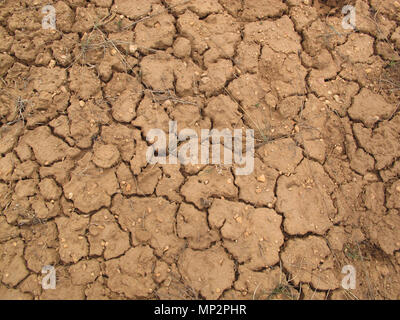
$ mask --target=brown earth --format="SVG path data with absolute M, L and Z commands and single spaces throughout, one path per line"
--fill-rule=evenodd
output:
M 0 0 L 0 299 L 400 299 L 400 2 L 396 0 L 315 1 L 309 0 L 89 0 Z M 220 165 L 147 165 L 145 136 L 153 127 L 168 131 L 169 120 L 177 120 L 179 128 L 206 129 L 254 128 L 257 140 L 254 173 L 239 177 L 231 167 Z M 52 3 L 57 13 L 57 30 L 42 30 L 42 6 Z M 343 4 L 356 5 L 356 31 L 341 28 Z M 56 290 L 42 290 L 42 266 L 55 265 L 57 276 Z M 352 264 L 358 273 L 356 290 L 343 290 L 341 269 Z

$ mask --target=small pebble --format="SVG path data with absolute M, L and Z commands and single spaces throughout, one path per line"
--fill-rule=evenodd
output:
M 340 101 L 340 97 L 338 95 L 334 95 L 333 97 L 336 102 L 339 103 Z
M 265 175 L 262 175 L 257 178 L 258 181 L 263 183 L 264 182 L 266 181 Z
M 129 51 L 131 54 L 135 53 L 138 49 L 137 45 L 131 44 L 129 47 Z

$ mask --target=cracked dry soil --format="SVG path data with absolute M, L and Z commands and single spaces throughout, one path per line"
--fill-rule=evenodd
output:
M 317 1 L 303 0 L 66 0 L 0 0 L 0 299 L 400 299 L 400 57 L 400 5 L 398 0 Z M 168 131 L 169 120 L 177 120 L 179 128 L 206 129 L 255 129 L 256 143 L 255 171 L 249 176 L 236 176 L 232 167 L 208 165 L 148 165 L 146 161 L 146 134 L 155 127 Z M 357 8 L 357 30 L 343 30 L 341 7 L 349 2 Z M 357 288 L 348 292 L 341 287 L 342 267 L 351 264 L 357 269 Z M 55 265 L 58 287 L 54 290 L 42 290 L 42 266 Z M 41 7 L 50 4 L 56 8 L 57 30 L 43 30 Z

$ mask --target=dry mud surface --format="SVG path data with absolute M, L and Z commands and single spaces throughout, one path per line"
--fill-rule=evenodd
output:
M 356 31 L 343 29 L 341 8 L 349 1 L 275 0 L 102 0 L 0 0 L 0 299 L 400 299 L 400 124 L 399 103 L 400 81 L 400 5 L 398 0 L 360 0 L 351 2 L 357 9 Z M 220 165 L 147 165 L 145 155 L 148 145 L 145 138 L 150 129 L 159 128 L 168 132 L 168 121 L 177 120 L 179 128 L 255 129 L 257 141 L 254 173 L 238 177 L 232 167 Z M 57 15 L 57 30 L 42 30 L 42 6 L 53 4 Z M 55 265 L 58 287 L 54 290 L 42 290 L 42 269 L 46 265 Z M 343 290 L 341 269 L 352 264 L 358 273 L 356 290 Z

